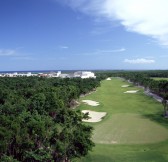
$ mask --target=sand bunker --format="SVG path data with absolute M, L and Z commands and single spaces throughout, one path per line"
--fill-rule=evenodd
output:
M 100 122 L 102 120 L 102 116 L 103 117 L 108 113 L 104 112 L 97 112 L 89 110 L 82 110 L 83 113 L 86 114 L 84 113 L 89 113 L 89 115 L 90 119 L 85 120 L 87 119 L 83 119 L 84 122 Z
M 129 87 L 129 85 L 123 85 L 120 87 Z
M 111 78 L 107 78 L 106 80 L 111 80 Z
M 136 93 L 140 90 L 130 90 L 125 92 L 123 93 Z
M 91 106 L 98 106 L 99 104 L 100 103 L 95 101 L 89 100 L 83 100 L 81 101 Z
M 114 144 L 119 143 L 117 141 L 113 141 L 112 139 L 111 143 Z

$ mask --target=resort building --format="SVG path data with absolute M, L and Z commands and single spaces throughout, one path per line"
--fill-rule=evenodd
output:
M 88 78 L 96 78 L 95 74 L 93 72 L 89 71 L 78 71 L 73 73 L 65 74 L 66 73 L 62 74 L 61 71 L 56 72 L 58 73 L 54 72 L 46 73 L 40 73 L 32 74 L 31 72 L 23 73 L 16 73 L 18 72 L 10 73 L 4 73 L 0 74 L 0 77 L 32 77 L 30 76 L 45 77 L 51 78 L 53 77 L 68 78 L 74 78 L 78 77 L 83 79 Z
M 74 73 L 74 77 L 79 77 L 83 79 L 88 78 L 96 78 L 95 74 L 93 72 L 87 71 L 78 71 Z

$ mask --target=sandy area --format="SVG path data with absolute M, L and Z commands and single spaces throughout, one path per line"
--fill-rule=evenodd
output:
M 136 93 L 140 90 L 130 90 L 125 92 L 123 93 Z
M 111 78 L 107 78 L 106 80 L 111 80 Z
M 129 87 L 129 85 L 123 85 L 120 87 Z
M 95 101 L 89 100 L 83 100 L 81 101 L 91 106 L 98 106 L 99 104 L 100 103 Z
M 97 112 L 89 110 L 82 110 L 83 113 L 87 113 L 88 111 L 90 119 L 86 120 L 87 119 L 83 119 L 84 122 L 100 122 L 102 120 L 102 116 L 103 117 L 108 113 L 104 112 Z
M 116 141 L 111 141 L 112 145 L 113 144 L 119 143 Z

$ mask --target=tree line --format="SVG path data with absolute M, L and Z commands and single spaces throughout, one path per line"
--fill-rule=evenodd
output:
M 20 77 L 22 78 L 0 78 L 0 161 L 4 162 L 8 161 L 13 162 L 17 162 L 21 161 L 26 162 L 54 162 L 69 161 L 74 158 L 84 156 L 91 150 L 94 145 L 91 139 L 93 128 L 81 122 L 83 118 L 88 118 L 88 116 L 83 114 L 79 111 L 75 111 L 71 108 L 73 99 L 78 99 L 81 94 L 85 94 L 100 86 L 100 79 L 95 79 L 67 78 L 65 79 L 57 78 Z

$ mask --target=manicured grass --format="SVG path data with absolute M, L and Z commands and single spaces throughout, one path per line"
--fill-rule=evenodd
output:
M 92 152 L 89 153 L 89 155 L 77 161 L 88 162 L 124 162 L 164 162 L 168 161 L 168 156 L 167 152 L 168 148 L 168 120 L 163 118 L 161 115 L 163 110 L 162 105 L 151 97 L 145 95 L 142 89 L 132 86 L 124 88 L 120 87 L 128 83 L 118 78 L 112 78 L 112 81 L 103 81 L 101 85 L 96 92 L 88 96 L 81 98 L 81 100 L 86 99 L 94 100 L 100 102 L 100 105 L 96 107 L 89 106 L 82 103 L 78 108 L 82 110 L 87 109 L 97 111 L 107 112 L 107 116 L 99 123 L 88 123 L 94 127 L 93 140 L 96 144 L 96 145 Z M 140 90 L 134 94 L 128 94 L 122 93 L 129 90 Z
M 85 157 L 75 161 L 76 162 L 166 162 L 168 161 L 167 148 L 168 142 L 164 142 L 166 143 L 161 143 L 153 145 L 109 145 L 97 144 L 96 146 L 90 154 Z
M 167 80 L 168 82 L 168 78 L 162 78 L 154 77 L 151 79 L 158 80 Z
M 112 115 L 112 117 L 108 120 L 99 125 L 95 126 L 95 130 L 94 132 L 93 139 L 95 143 L 114 144 L 139 144 L 154 143 L 166 140 L 168 137 L 168 130 L 162 126 L 141 115 L 137 114 L 133 114 L 123 113 L 122 114 L 118 114 Z

